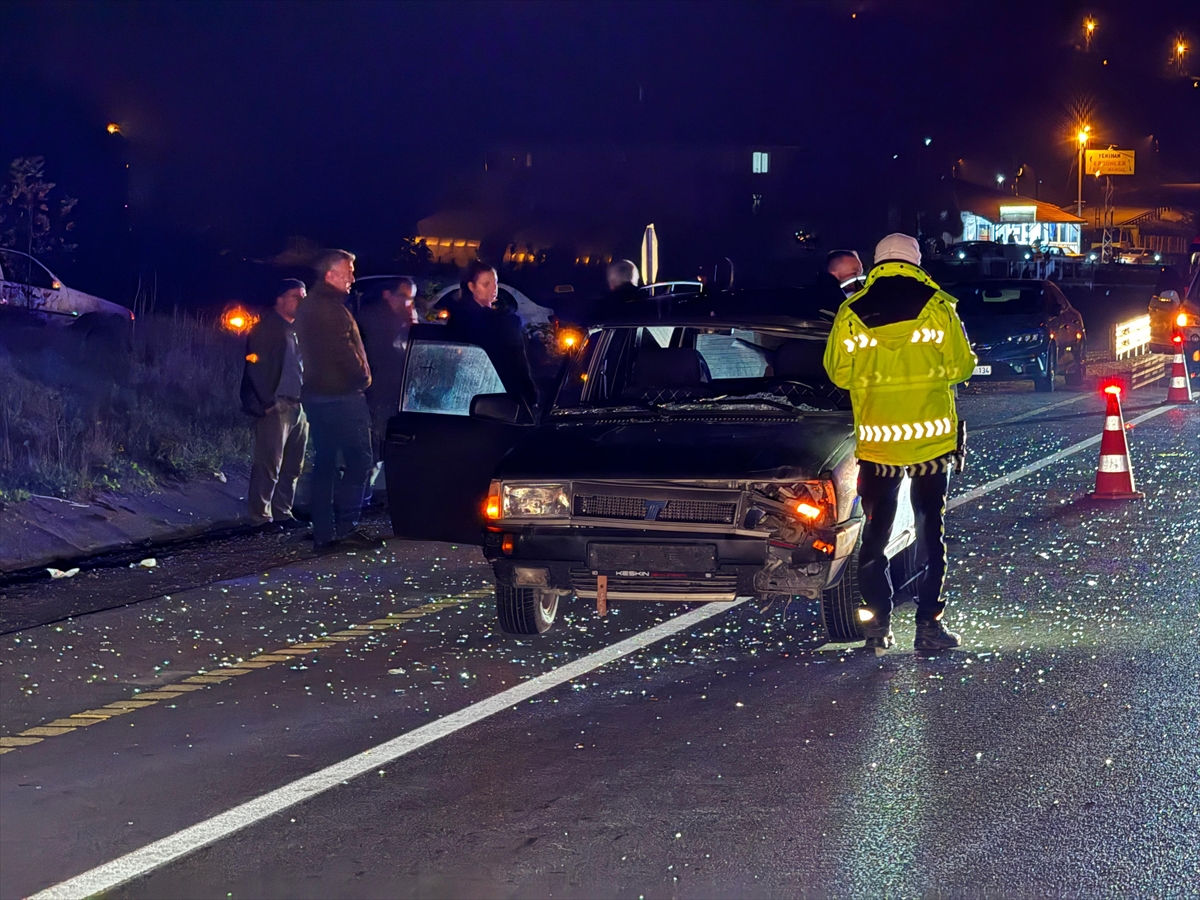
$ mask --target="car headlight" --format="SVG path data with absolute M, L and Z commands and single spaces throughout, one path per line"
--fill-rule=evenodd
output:
M 568 517 L 570 513 L 570 498 L 567 484 L 539 484 L 533 485 L 503 484 L 501 490 L 501 518 L 543 517 Z
M 1044 333 L 1040 332 L 1025 333 L 1010 336 L 1006 339 L 1010 342 L 1024 344 L 1030 344 L 1039 343 L 1044 340 Z

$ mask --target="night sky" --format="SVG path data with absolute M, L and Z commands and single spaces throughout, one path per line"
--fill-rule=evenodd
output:
M 896 155 L 926 153 L 927 165 L 946 170 L 959 157 L 966 176 L 984 182 L 1028 162 L 1042 181 L 1042 197 L 1065 203 L 1074 196 L 1067 131 L 1074 106 L 1087 105 L 1101 141 L 1139 150 L 1139 165 L 1157 150 L 1157 169 L 1164 182 L 1200 182 L 1200 88 L 1167 65 L 1176 34 L 1188 36 L 1188 72 L 1200 72 L 1200 4 L 1189 2 L 1102 3 L 988 2 L 677 3 L 673 2 L 377 3 L 0 3 L 0 65 L 4 155 L 45 154 L 50 174 L 83 199 L 77 213 L 82 231 L 110 199 L 95 184 L 105 171 L 128 163 L 132 206 L 163 229 L 198 235 L 239 253 L 269 253 L 293 233 L 347 246 L 392 245 L 438 206 L 459 173 L 479 165 L 484 148 L 500 143 L 619 144 L 659 142 L 801 145 L 822 177 L 825 208 L 893 177 Z M 1082 22 L 1089 13 L 1098 22 L 1093 46 L 1084 50 Z M 120 122 L 122 136 L 105 134 L 107 121 Z

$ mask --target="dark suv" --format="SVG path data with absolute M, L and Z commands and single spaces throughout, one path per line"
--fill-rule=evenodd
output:
M 1037 391 L 1049 392 L 1055 390 L 1057 374 L 1064 374 L 1067 385 L 1080 386 L 1085 379 L 1087 362 L 1087 334 L 1082 317 L 1058 287 L 1050 281 L 1027 279 L 1006 279 L 961 283 L 948 286 L 946 290 L 958 299 L 957 309 L 977 357 L 973 378 L 988 380 L 1032 380 Z
M 680 303 L 678 311 L 631 311 L 590 329 L 582 346 L 565 361 L 555 395 L 535 424 L 506 393 L 484 349 L 450 340 L 437 325 L 413 328 L 399 413 L 389 423 L 385 465 L 394 531 L 404 537 L 480 544 L 495 570 L 497 612 L 502 629 L 512 634 L 547 631 L 564 597 L 594 601 L 731 601 L 738 597 L 803 597 L 819 601 L 832 640 L 858 640 L 857 550 L 862 522 L 849 398 L 829 382 L 821 363 L 829 324 L 758 312 L 732 294 Z M 914 588 L 917 576 L 912 513 L 905 490 L 890 545 L 894 584 Z M 782 309 L 793 297 L 775 298 Z

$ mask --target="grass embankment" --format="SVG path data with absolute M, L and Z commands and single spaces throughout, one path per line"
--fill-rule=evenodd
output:
M 252 439 L 247 418 L 240 412 L 238 394 L 244 350 L 244 340 L 219 331 L 213 324 L 191 316 L 151 316 L 139 318 L 131 335 L 91 332 L 75 327 L 9 331 L 0 350 L 0 501 L 17 501 L 33 493 L 80 499 L 104 490 L 135 490 L 153 487 L 159 479 L 184 479 L 220 471 L 227 465 L 247 463 Z

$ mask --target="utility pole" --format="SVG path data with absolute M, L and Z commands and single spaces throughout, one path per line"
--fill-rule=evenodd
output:
M 1089 139 L 1090 133 L 1090 126 L 1083 126 L 1077 135 L 1079 144 L 1078 167 L 1077 217 L 1082 218 L 1082 188 L 1086 145 Z

